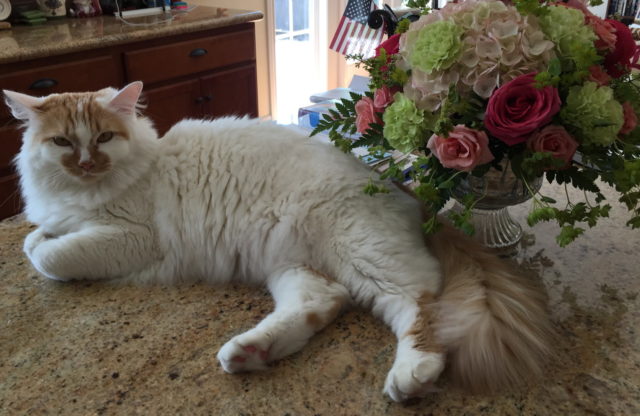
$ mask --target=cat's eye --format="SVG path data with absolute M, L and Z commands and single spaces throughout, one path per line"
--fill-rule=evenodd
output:
M 65 147 L 72 146 L 72 143 L 67 139 L 63 137 L 59 136 L 56 136 L 51 139 L 56 145 Z
M 97 142 L 100 143 L 105 143 L 109 141 L 114 137 L 114 133 L 109 131 L 110 132 L 104 132 L 99 135 L 97 139 Z

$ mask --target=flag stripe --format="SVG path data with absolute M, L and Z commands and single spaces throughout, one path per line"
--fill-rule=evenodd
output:
M 330 44 L 330 49 L 337 51 L 339 53 L 348 55 L 355 54 L 360 54 L 366 57 L 373 56 L 375 49 L 382 40 L 384 33 L 384 28 L 376 29 L 372 29 L 366 24 L 368 16 L 371 10 L 377 9 L 376 4 L 371 0 L 349 0 L 345 10 Z
M 343 16 L 340 21 L 338 28 L 338 29 L 335 34 L 330 46 L 330 49 L 335 50 L 337 50 L 338 45 L 340 44 L 343 38 L 344 33 L 346 29 L 344 22 L 346 18 L 347 17 Z

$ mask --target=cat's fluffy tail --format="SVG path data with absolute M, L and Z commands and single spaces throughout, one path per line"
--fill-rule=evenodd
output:
M 428 244 L 442 265 L 444 276 L 443 290 L 435 305 L 436 311 L 434 330 L 439 343 L 447 348 L 453 382 L 472 392 L 492 392 L 526 381 L 542 373 L 542 368 L 551 351 L 550 342 L 552 331 L 546 304 L 547 299 L 544 291 L 522 275 L 516 267 L 496 256 L 478 243 L 448 226 L 428 238 Z

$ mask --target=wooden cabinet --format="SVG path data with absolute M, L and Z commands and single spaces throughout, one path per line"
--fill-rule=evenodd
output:
M 139 79 L 145 83 L 143 99 L 147 106 L 143 113 L 152 119 L 161 136 L 176 122 L 185 118 L 211 118 L 226 115 L 247 115 L 257 117 L 257 98 L 254 23 L 243 23 L 233 26 L 159 38 L 76 53 L 1 65 L 0 70 L 0 89 L 8 89 L 36 96 L 42 96 L 57 92 L 90 91 L 112 86 L 118 88 Z M 7 107 L 0 104 L 0 219 L 16 214 L 22 210 L 12 161 L 20 146 L 20 134 L 17 121 L 12 120 Z

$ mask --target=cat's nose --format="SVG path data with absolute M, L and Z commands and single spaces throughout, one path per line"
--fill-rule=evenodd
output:
M 82 161 L 77 164 L 83 169 L 83 170 L 88 171 L 92 170 L 95 165 L 96 164 L 92 161 L 91 160 L 87 161 Z

